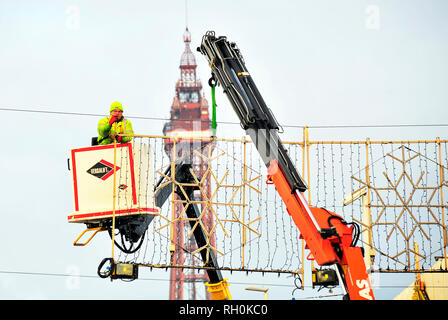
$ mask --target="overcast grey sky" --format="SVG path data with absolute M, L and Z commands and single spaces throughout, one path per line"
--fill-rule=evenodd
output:
M 243 53 L 247 66 L 264 98 L 281 124 L 297 126 L 380 124 L 448 124 L 448 62 L 448 2 L 443 0 L 339 0 L 289 1 L 239 0 L 221 1 L 189 0 L 188 5 L 188 23 L 194 51 L 206 30 L 213 30 L 237 43 Z M 178 66 L 184 47 L 182 37 L 186 24 L 185 1 L 99 1 L 50 1 L 0 0 L 0 108 L 8 108 L 106 114 L 112 101 L 123 102 L 125 115 L 168 118 L 179 72 Z M 98 236 L 93 246 L 74 248 L 72 242 L 82 229 L 67 223 L 66 217 L 73 209 L 71 178 L 66 162 L 70 149 L 89 145 L 91 136 L 96 135 L 97 117 L 2 111 L 2 147 L 0 153 L 0 165 L 2 210 L 1 255 L 0 271 L 38 272 L 42 273 L 95 275 L 97 265 L 109 252 L 110 244 L 107 235 Z M 164 299 L 168 297 L 169 272 L 141 270 L 142 278 L 153 279 L 125 283 L 85 277 L 78 278 L 0 273 L 0 299 L 101 299 L 105 298 Z M 311 138 L 341 139 L 357 137 L 415 139 L 447 138 L 445 126 L 382 130 L 376 128 L 337 130 L 311 129 Z M 260 297 L 244 290 L 246 283 L 280 283 L 292 286 L 291 278 L 251 278 L 233 273 L 232 295 L 240 300 Z M 133 121 L 135 132 L 141 134 L 162 134 L 163 121 L 137 120 Z M 225 97 L 218 89 L 218 121 L 238 122 Z M 206 85 L 210 72 L 206 60 L 195 51 L 200 80 Z M 270 299 L 289 299 L 292 287 L 271 286 Z M 222 126 L 217 131 L 221 137 L 244 136 L 238 125 Z M 282 139 L 300 139 L 301 128 L 290 128 Z M 378 291 L 378 298 L 390 299 L 402 289 Z M 302 297 L 317 295 L 312 291 L 306 291 Z M 208 87 L 203 88 L 210 102 Z

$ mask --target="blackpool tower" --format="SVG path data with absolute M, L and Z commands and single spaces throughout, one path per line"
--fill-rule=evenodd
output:
M 193 154 L 193 150 L 204 150 L 205 145 L 210 146 L 211 126 L 211 122 L 209 118 L 208 103 L 202 92 L 202 85 L 196 74 L 197 65 L 195 57 L 190 48 L 191 34 L 187 27 L 183 35 L 183 40 L 185 44 L 185 48 L 180 60 L 180 78 L 176 81 L 175 92 L 170 113 L 170 121 L 165 123 L 163 131 L 164 136 L 180 136 L 189 138 L 176 141 L 176 155 L 173 155 L 173 139 L 165 139 L 165 150 L 172 161 L 174 157 L 179 157 L 181 152 L 190 152 L 189 158 L 196 176 L 202 178 L 207 169 L 208 163 L 204 162 L 204 158 Z M 209 294 L 206 290 L 205 282 L 209 281 L 206 271 L 199 269 L 171 268 L 169 298 L 171 300 L 186 300 L 209 299 Z M 196 242 L 193 236 L 189 237 L 190 225 L 181 220 L 173 224 L 174 246 L 172 257 L 172 264 L 177 265 L 202 266 L 202 261 L 188 252 L 194 252 L 197 248 Z M 210 228 L 213 224 L 213 212 L 206 212 L 202 221 L 205 228 Z M 202 187 L 209 198 L 211 194 L 209 178 L 205 177 Z M 183 205 L 179 203 L 173 203 L 176 217 L 183 213 Z M 193 201 L 202 201 L 201 192 L 195 193 Z M 209 243 L 214 244 L 214 237 Z

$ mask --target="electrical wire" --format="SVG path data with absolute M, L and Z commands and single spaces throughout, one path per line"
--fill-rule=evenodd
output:
M 448 127 L 448 123 L 437 123 L 435 124 L 377 124 L 355 125 L 285 125 L 281 125 L 282 127 L 295 128 L 305 128 L 305 127 L 317 129 L 344 128 L 391 128 L 414 127 Z M 63 115 L 80 116 L 86 116 L 101 117 L 105 114 L 86 113 L 60 111 L 42 110 L 28 109 L 18 108 L 0 107 L 0 111 L 19 112 L 33 113 L 48 114 Z M 151 120 L 162 121 L 175 121 L 180 122 L 197 121 L 199 120 L 192 120 L 174 119 L 158 117 L 136 116 L 131 115 L 126 118 L 133 119 Z M 240 123 L 227 121 L 218 121 L 217 124 L 223 124 L 240 125 Z
M 16 271 L 12 271 L 0 270 L 0 274 L 5 274 L 28 275 L 34 276 L 65 277 L 71 277 L 88 278 L 101 279 L 96 275 L 79 275 L 60 273 L 44 273 L 38 272 Z M 161 281 L 174 282 L 178 280 L 173 279 L 150 278 L 138 278 L 139 280 L 154 281 Z M 270 284 L 262 284 L 266 286 L 289 287 L 293 287 L 292 285 L 288 284 L 268 283 Z M 255 283 L 243 282 L 231 282 L 231 284 L 238 285 L 252 285 Z
M 102 279 L 95 275 L 84 275 L 80 274 L 78 275 L 63 273 L 50 273 L 38 272 L 20 271 L 16 271 L 0 270 L 0 274 L 7 274 L 31 276 L 59 277 L 74 277 L 96 279 Z M 381 289 L 397 289 L 408 288 L 410 285 L 381 285 L 376 288 Z M 296 286 L 290 284 L 268 283 L 263 283 L 262 286 L 273 287 L 283 287 L 296 288 Z M 152 278 L 140 278 L 137 280 L 152 281 L 159 281 L 170 282 L 177 281 L 172 279 Z M 426 286 L 426 288 L 444 289 L 448 288 L 448 284 L 446 285 L 438 285 Z M 254 285 L 254 283 L 248 282 L 234 282 L 230 282 L 230 284 L 235 285 Z M 301 288 L 312 288 L 312 285 L 302 285 Z M 308 297 L 311 298 L 319 298 L 317 297 Z M 306 299 L 305 297 L 300 299 Z
M 141 237 L 138 245 L 136 246 L 138 247 L 133 248 L 134 243 L 131 242 L 130 247 L 127 247 L 123 233 L 119 232 L 121 236 L 121 246 L 115 239 L 114 241 L 115 245 L 123 252 L 127 254 L 132 254 L 139 250 L 142 245 L 144 238 L 144 237 L 146 233 L 146 229 L 145 231 Z M 111 228 L 107 228 L 109 229 L 107 230 L 112 240 L 112 233 Z
M 85 116 L 100 117 L 104 117 L 104 114 L 89 113 L 69 112 L 62 111 L 40 110 L 30 109 L 8 108 L 0 107 L 0 111 L 21 112 L 29 113 L 50 114 L 60 115 L 77 116 Z M 174 119 L 158 117 L 136 116 L 128 115 L 125 117 L 131 119 L 152 120 L 163 121 L 184 122 L 199 121 L 201 120 L 178 119 Z M 239 123 L 233 122 L 227 122 L 223 121 L 217 123 L 226 124 L 230 124 L 239 125 Z M 207 120 L 203 122 L 208 122 Z
M 330 215 L 327 220 L 328 223 L 331 229 L 334 226 L 331 224 L 331 220 L 334 219 L 339 220 L 342 224 L 347 225 L 352 225 L 354 229 L 353 230 L 353 238 L 351 244 L 352 247 L 356 246 L 357 242 L 358 242 L 361 231 L 360 227 L 357 223 L 353 222 L 347 222 L 341 217 L 333 214 L 325 208 L 320 208 L 324 210 Z M 338 234 L 337 236 L 340 238 Z

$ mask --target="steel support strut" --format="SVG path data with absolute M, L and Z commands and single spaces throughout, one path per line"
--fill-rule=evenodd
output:
M 210 268 L 205 268 L 210 281 L 206 284 L 213 300 L 229 300 L 231 297 L 226 280 L 223 278 L 217 262 L 216 256 L 213 250 L 201 250 L 200 253 L 205 267 L 212 267 Z M 207 237 L 200 223 L 194 228 L 197 219 L 200 217 L 201 213 L 196 203 L 190 203 L 186 209 L 185 213 L 189 219 L 190 225 L 193 230 L 194 227 L 193 235 L 197 245 L 200 248 L 207 245 Z M 176 181 L 180 183 L 191 184 L 195 182 L 190 170 L 192 169 L 192 165 L 180 162 L 175 164 L 175 173 Z M 167 184 L 166 186 L 157 190 L 155 196 L 157 206 L 160 207 L 164 204 L 172 192 L 172 188 L 171 184 Z M 178 196 L 184 201 L 188 201 L 188 198 L 192 199 L 195 187 L 190 185 L 183 187 L 185 194 L 177 187 L 175 191 Z M 171 176 L 171 167 L 170 165 L 164 175 L 167 176 Z M 162 177 L 156 185 L 156 188 L 163 183 L 164 178 Z

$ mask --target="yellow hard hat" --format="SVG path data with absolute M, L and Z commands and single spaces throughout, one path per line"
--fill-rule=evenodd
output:
M 116 109 L 118 109 L 122 111 L 123 111 L 123 108 L 122 103 L 118 102 L 119 101 L 115 101 L 111 104 L 110 111 L 111 112 Z

